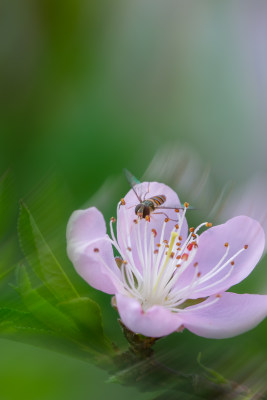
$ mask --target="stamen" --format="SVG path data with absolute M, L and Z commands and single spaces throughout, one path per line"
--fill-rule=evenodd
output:
M 120 204 L 124 206 L 126 204 L 124 198 L 122 198 L 120 202 Z
M 178 234 L 179 233 L 173 232 L 171 234 L 171 238 L 168 252 L 164 263 L 162 268 L 160 272 L 156 283 L 153 290 L 153 293 L 155 293 L 157 287 L 163 273 L 167 265 L 171 255 L 175 240 L 177 238 Z

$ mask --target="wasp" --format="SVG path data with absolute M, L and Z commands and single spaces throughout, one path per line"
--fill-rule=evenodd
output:
M 155 212 L 155 210 L 169 209 L 173 209 L 178 211 L 180 209 L 184 209 L 184 207 L 168 207 L 162 206 L 166 200 L 166 196 L 162 194 L 154 196 L 150 198 L 146 199 L 146 196 L 149 192 L 149 185 L 148 190 L 145 194 L 143 200 L 137 192 L 135 186 L 141 183 L 136 177 L 131 174 L 128 170 L 124 169 L 124 172 L 127 179 L 139 202 L 135 207 L 135 213 L 140 219 L 148 217 L 149 218 L 151 213 L 158 214 L 163 214 L 169 219 L 167 215 L 163 212 Z M 185 207 L 188 208 L 189 204 L 185 202 Z

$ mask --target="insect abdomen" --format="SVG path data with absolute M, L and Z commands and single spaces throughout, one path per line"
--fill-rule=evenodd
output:
M 152 201 L 155 207 L 157 207 L 164 203 L 166 201 L 166 197 L 163 195 L 157 195 L 159 196 L 155 196 L 149 199 L 148 200 Z

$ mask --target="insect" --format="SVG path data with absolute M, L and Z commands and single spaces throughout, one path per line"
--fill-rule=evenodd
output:
M 169 209 L 173 209 L 177 210 L 182 209 L 185 207 L 168 207 L 162 206 L 166 200 L 166 196 L 162 194 L 154 196 L 150 198 L 146 199 L 146 196 L 149 192 L 149 185 L 147 191 L 142 199 L 135 189 L 135 185 L 142 183 L 127 170 L 124 168 L 124 172 L 128 181 L 134 192 L 139 202 L 135 207 L 135 213 L 140 219 L 144 218 L 149 217 L 152 212 L 155 214 L 164 214 L 168 218 L 167 214 L 163 212 L 155 212 L 155 210 Z

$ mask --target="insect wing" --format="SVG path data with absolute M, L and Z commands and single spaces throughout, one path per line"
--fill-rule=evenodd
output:
M 124 169 L 125 176 L 137 197 L 140 203 L 142 202 L 140 195 L 137 192 L 135 188 L 136 185 L 142 183 L 139 180 L 126 169 Z

